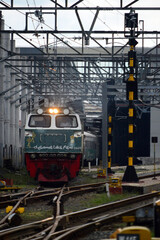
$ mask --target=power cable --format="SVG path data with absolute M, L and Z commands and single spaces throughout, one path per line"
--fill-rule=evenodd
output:
M 145 103 L 142 99 L 137 99 L 144 105 L 150 107 L 154 107 L 160 109 L 160 102 L 159 102 L 155 104 L 149 104 Z M 136 105 L 136 104 L 135 103 L 135 105 Z
M 37 28 L 38 28 L 38 25 L 36 29 L 36 27 L 35 26 L 32 15 L 30 9 L 29 10 L 31 17 L 30 17 L 32 21 L 33 26 L 35 31 L 35 35 L 37 38 L 37 40 L 40 48 L 40 44 L 38 36 L 39 36 L 36 31 Z M 29 5 L 28 0 L 26 0 L 26 2 L 29 9 Z

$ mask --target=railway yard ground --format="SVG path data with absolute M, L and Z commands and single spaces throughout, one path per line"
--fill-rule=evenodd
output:
M 9 239 L 69 239 L 102 240 L 109 239 L 110 235 L 119 228 L 123 228 L 129 224 L 121 219 L 123 215 L 135 215 L 130 211 L 131 204 L 134 208 L 133 212 L 137 211 L 138 208 L 137 203 L 125 203 L 129 206 L 126 210 L 121 203 L 125 199 L 130 199 L 131 202 L 134 197 L 145 195 L 147 197 L 140 202 L 141 208 L 151 204 L 156 195 L 146 203 L 148 195 L 152 192 L 160 190 L 160 176 L 154 174 L 160 173 L 160 164 L 156 164 L 156 171 L 154 172 L 153 165 L 143 165 L 135 166 L 137 174 L 139 177 L 139 183 L 122 183 L 123 194 L 110 194 L 110 197 L 106 192 L 106 182 L 108 182 L 108 178 L 97 178 L 97 167 L 91 167 L 91 169 L 85 168 L 82 169 L 77 177 L 69 182 L 62 194 L 64 197 L 59 211 L 58 216 L 66 216 L 65 219 L 54 218 L 58 220 L 56 227 L 55 226 L 56 231 L 62 231 L 62 226 L 68 229 L 75 227 L 77 221 L 79 225 L 88 224 L 85 228 L 91 227 L 90 233 L 80 238 L 81 234 L 77 233 L 71 234 L 68 230 L 69 236 L 61 236 L 58 237 L 53 233 L 47 238 L 36 237 L 38 238 L 17 237 L 13 236 Z M 58 186 L 58 188 L 51 186 L 39 186 L 38 182 L 28 176 L 26 170 L 16 171 L 13 169 L 0 169 L 0 175 L 4 177 L 13 179 L 13 186 L 16 186 L 20 188 L 17 193 L 9 191 L 5 192 L 1 190 L 0 196 L 1 202 L 9 201 L 6 205 L 0 207 L 0 239 L 8 239 L 5 231 L 7 228 L 11 229 L 17 228 L 14 225 L 24 225 L 48 219 L 54 227 L 55 222 L 51 218 L 57 214 L 56 200 L 54 204 L 53 199 L 58 196 L 62 186 Z M 18 194 L 22 198 L 21 193 L 28 194 L 31 190 L 31 195 L 26 198 L 26 201 L 21 201 L 20 207 L 24 207 L 24 213 L 20 214 L 19 213 L 20 219 L 14 221 L 20 222 L 18 224 L 13 221 L 13 226 L 8 224 L 8 220 L 3 222 L 3 220 L 7 214 L 6 209 L 7 205 L 15 206 L 16 202 L 19 198 Z M 74 218 L 73 213 L 84 211 L 91 208 L 115 203 L 116 201 L 120 204 L 113 213 L 108 212 L 111 210 L 104 210 L 105 216 L 99 218 L 100 210 L 96 211 L 93 215 L 89 216 L 90 212 L 84 215 L 85 220 L 82 221 L 82 216 L 84 213 L 79 216 Z M 115 172 L 112 177 L 122 178 L 126 167 L 118 166 L 111 169 Z M 154 236 L 152 223 L 151 225 L 147 218 L 145 225 L 150 228 L 153 237 Z M 46 197 L 39 197 L 37 191 L 41 192 L 46 191 Z M 93 191 L 90 185 L 94 185 L 94 184 L 98 184 Z M 10 195 L 9 199 L 2 200 L 2 197 Z M 97 222 L 93 225 L 97 228 L 93 228 L 92 224 L 95 220 Z M 36 200 L 33 198 L 34 194 L 37 194 Z M 14 195 L 16 196 L 17 200 L 14 200 Z M 48 220 L 45 227 L 49 225 Z M 86 191 L 82 189 L 86 187 Z M 13 202 L 9 203 L 10 199 Z M 28 233 L 29 236 L 32 233 Z M 71 222 L 73 217 L 73 222 Z M 65 235 L 66 233 L 61 234 Z

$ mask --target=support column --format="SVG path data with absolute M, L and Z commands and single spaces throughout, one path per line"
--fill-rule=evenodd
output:
M 111 152 L 112 138 L 112 117 L 110 114 L 108 117 L 108 168 L 107 172 L 110 174 L 113 173 L 111 169 Z
M 10 134 L 10 101 L 7 97 L 10 95 L 10 91 L 8 91 L 5 95 L 4 100 L 5 98 L 4 104 L 5 108 L 4 121 L 4 136 L 5 150 L 5 154 L 4 158 L 8 161 L 10 158 L 9 149 L 10 151 L 10 141 L 11 143 Z M 4 67 L 5 76 L 4 83 L 4 90 L 8 90 L 10 87 L 11 80 L 10 73 L 10 68 L 6 67 Z M 10 50 L 10 35 L 8 34 L 4 34 L 5 39 L 4 44 L 4 48 Z
M 0 95 L 0 167 L 3 167 L 3 156 L 4 140 L 4 96 L 2 95 Z M 1 62 L 0 63 L 0 93 L 3 92 L 4 88 L 4 65 L 3 61 Z M 3 30 L 4 28 L 4 20 L 2 18 L 2 12 L 0 12 L 0 29 Z M 3 46 L 4 40 L 4 35 L 2 34 L 0 34 L 0 45 Z M 4 50 L 2 49 L 0 49 L 0 55 L 3 60 L 4 54 Z
M 10 116 L 11 114 L 10 130 L 10 136 L 11 140 L 12 152 L 11 156 L 12 158 L 12 163 L 14 166 L 14 164 L 16 160 L 15 154 L 16 156 L 15 149 L 15 144 L 16 146 L 15 139 L 15 103 L 13 103 L 12 105 L 11 103 Z M 14 87 L 15 83 L 15 75 L 11 74 L 11 85 L 13 85 Z M 11 101 L 15 100 L 15 94 L 11 99 Z M 14 88 L 12 92 L 11 90 L 11 93 L 15 92 L 15 90 Z
M 20 145 L 19 141 L 20 143 L 19 134 L 19 118 L 20 120 L 19 115 L 19 106 L 18 109 L 15 105 L 15 163 L 14 163 L 16 168 L 18 168 L 19 164 L 18 165 L 20 153 Z M 15 88 L 15 90 L 17 93 L 19 89 L 19 86 Z M 16 98 L 18 97 L 18 93 L 15 95 L 15 99 Z
M 103 82 L 102 89 L 102 165 L 103 169 L 107 169 L 107 156 L 108 150 L 107 135 L 108 131 L 107 126 L 108 119 L 107 118 L 107 111 L 108 113 L 107 106 L 108 102 L 107 97 L 107 82 L 105 82 L 104 84 Z
M 125 182 L 137 182 L 139 181 L 133 163 L 134 165 L 134 121 L 136 117 L 134 103 L 134 101 L 138 99 L 137 82 L 137 64 L 135 46 L 136 46 L 138 42 L 136 41 L 135 37 L 138 37 L 138 33 L 137 35 L 136 30 L 138 31 L 138 14 L 132 9 L 130 9 L 130 13 L 125 13 L 125 30 L 126 28 L 130 29 L 130 33 L 125 32 L 125 37 L 129 37 L 129 42 L 130 50 L 128 53 L 129 77 L 126 84 L 126 89 L 127 95 L 126 97 L 128 101 L 128 165 L 125 171 L 122 181 Z
M 10 112 L 10 131 L 11 147 L 11 153 L 12 163 L 14 167 L 16 160 L 16 150 L 15 133 L 15 102 L 13 103 L 11 103 Z M 15 78 L 15 74 L 10 73 L 12 74 L 10 75 L 11 81 L 11 87 L 15 86 L 16 84 Z M 13 94 L 14 94 L 10 99 L 11 102 L 15 100 L 15 88 L 13 88 L 10 93 Z M 15 51 L 15 41 L 13 44 L 13 51 Z M 12 62 L 14 66 L 14 64 L 16 62 Z
M 128 80 L 126 86 L 127 84 L 127 99 L 129 103 L 128 110 L 128 165 L 126 169 L 125 173 L 122 180 L 124 182 L 137 182 L 139 181 L 137 176 L 136 171 L 133 164 L 134 160 L 134 120 L 136 116 L 135 115 L 134 100 L 137 100 L 137 88 L 136 69 L 136 56 L 135 47 L 137 43 L 137 42 L 133 36 L 129 41 L 130 49 L 129 53 L 128 51 L 129 65 L 130 71 Z
M 20 127 L 21 133 L 21 147 L 22 151 L 21 149 L 22 153 L 22 163 L 21 163 L 24 168 L 25 164 L 24 149 L 25 130 L 26 118 L 26 112 L 27 106 L 28 102 L 27 104 L 27 98 L 29 101 L 29 95 L 28 97 L 26 96 L 27 97 L 23 98 L 24 103 L 25 104 L 21 105 L 21 129 Z M 28 91 L 26 88 L 23 88 L 23 83 L 22 86 L 22 90 L 21 92 L 22 96 L 25 96 Z M 27 67 L 23 67 L 22 71 L 26 73 L 27 73 L 28 69 Z M 34 103 L 36 102 L 36 100 L 35 102 L 36 98 L 35 96 Z M 23 79 L 23 74 L 22 77 Z M 35 108 L 35 105 L 34 106 Z

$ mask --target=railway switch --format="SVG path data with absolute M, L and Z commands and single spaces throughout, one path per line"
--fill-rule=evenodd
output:
M 8 222 L 11 227 L 17 226 L 21 224 L 22 222 L 22 220 L 20 216 L 18 216 L 20 215 L 16 213 L 12 213 L 8 218 Z

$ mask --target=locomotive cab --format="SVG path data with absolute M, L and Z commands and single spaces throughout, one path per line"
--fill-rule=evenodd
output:
M 33 113 L 28 115 L 27 122 L 25 128 L 25 153 L 27 169 L 31 177 L 37 178 L 39 182 L 53 182 L 60 181 L 66 182 L 70 179 L 75 177 L 79 171 L 80 165 L 80 161 L 82 157 L 82 130 L 80 118 L 78 114 L 68 112 L 67 109 L 55 109 L 51 108 L 46 110 L 39 109 L 37 113 Z

